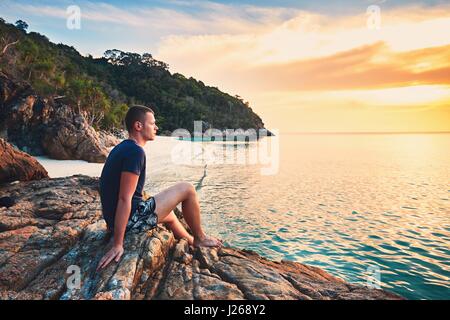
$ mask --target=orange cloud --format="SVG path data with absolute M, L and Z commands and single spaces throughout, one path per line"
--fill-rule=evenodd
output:
M 382 11 L 382 24 L 380 30 L 368 30 L 366 23 L 367 16 L 362 11 L 360 15 L 344 16 L 323 15 L 302 11 L 277 24 L 273 21 L 256 29 L 243 27 L 241 33 L 233 34 L 225 31 L 221 33 L 188 36 L 184 35 L 173 35 L 163 38 L 155 55 L 159 59 L 167 61 L 174 71 L 198 78 L 233 94 L 244 96 L 263 90 L 296 90 L 347 89 L 354 85 L 355 89 L 427 84 L 439 84 L 446 83 L 450 57 L 448 47 L 450 40 L 444 31 L 450 27 L 449 5 L 445 5 L 438 7 L 428 8 L 417 6 L 411 6 Z
M 250 85 L 261 90 L 318 90 L 371 89 L 419 85 L 450 84 L 450 45 L 432 48 L 421 49 L 408 52 L 392 52 L 386 44 L 379 42 L 325 57 L 289 63 L 275 64 L 248 68 L 242 71 L 237 77 L 248 86 Z

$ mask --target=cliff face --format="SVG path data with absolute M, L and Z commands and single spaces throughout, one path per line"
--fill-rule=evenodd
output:
M 0 72 L 0 136 L 9 142 L 13 143 L 26 152 L 35 155 L 46 155 L 55 159 L 66 160 L 70 159 L 101 163 L 105 161 L 108 153 L 101 136 L 87 123 L 85 118 L 68 106 L 57 100 L 45 99 L 36 95 L 30 85 L 25 82 L 14 81 L 4 73 Z
M 219 249 L 195 249 L 189 246 L 186 241 L 174 239 L 173 234 L 162 226 L 150 231 L 127 234 L 124 246 L 125 252 L 118 264 L 114 262 L 100 272 L 95 271 L 98 262 L 108 248 L 110 237 L 101 216 L 101 210 L 97 188 L 98 179 L 84 176 L 70 177 L 17 183 L 0 186 L 0 197 L 8 196 L 15 200 L 15 205 L 8 208 L 0 206 L 0 299 L 400 299 L 396 295 L 383 291 L 350 284 L 328 274 L 320 269 L 293 262 L 271 262 L 252 252 L 227 247 Z M 76 277 L 78 270 L 80 277 Z

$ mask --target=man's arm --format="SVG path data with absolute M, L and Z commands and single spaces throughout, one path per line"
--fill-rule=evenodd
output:
M 123 244 L 125 232 L 132 206 L 132 198 L 137 186 L 139 175 L 129 172 L 121 172 L 120 188 L 115 218 L 114 230 L 113 247 L 105 254 L 98 265 L 97 270 L 106 267 L 114 258 L 117 263 L 119 261 L 123 253 Z

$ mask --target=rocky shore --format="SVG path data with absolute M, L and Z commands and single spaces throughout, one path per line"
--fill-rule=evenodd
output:
M 12 77 L 0 71 L 0 138 L 14 145 L 22 151 L 37 156 L 45 155 L 53 159 L 66 160 L 84 160 L 90 162 L 101 163 L 105 161 L 108 153 L 108 148 L 118 143 L 120 141 L 112 135 L 105 132 L 98 132 L 88 123 L 83 114 L 76 111 L 64 102 L 64 97 L 55 97 L 51 96 L 46 98 L 36 95 L 33 88 L 26 82 L 20 81 L 13 81 Z
M 347 283 L 318 268 L 288 261 L 276 262 L 270 261 L 253 252 L 226 247 L 219 249 L 195 249 L 189 246 L 185 240 L 176 240 L 171 232 L 162 226 L 145 232 L 127 234 L 124 247 L 125 251 L 119 263 L 112 263 L 99 273 L 95 271 L 98 262 L 107 249 L 110 241 L 101 213 L 97 178 L 78 175 L 65 178 L 50 179 L 46 178 L 34 181 L 6 183 L 0 184 L 0 198 L 12 199 L 8 204 L 0 204 L 0 299 L 215 299 L 402 299 L 397 295 L 384 291 Z

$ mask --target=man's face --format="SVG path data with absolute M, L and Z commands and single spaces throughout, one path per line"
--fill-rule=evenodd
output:
M 151 112 L 147 112 L 145 118 L 141 132 L 141 133 L 143 137 L 146 141 L 153 140 L 155 139 L 158 128 L 156 124 L 154 116 Z

